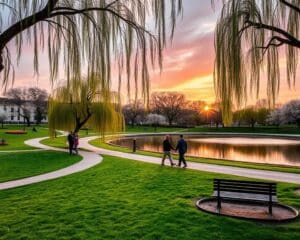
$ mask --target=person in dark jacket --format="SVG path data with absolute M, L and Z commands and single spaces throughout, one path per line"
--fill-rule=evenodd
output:
M 161 165 L 164 166 L 164 163 L 167 156 L 168 156 L 171 166 L 175 165 L 175 162 L 174 164 L 172 158 L 171 153 L 172 148 L 174 151 L 174 149 L 171 144 L 169 135 L 166 135 L 166 137 L 164 141 L 163 142 L 163 156 Z
M 74 136 L 73 132 L 70 132 L 67 137 L 69 148 L 69 154 L 72 155 L 74 146 Z
M 176 148 L 176 152 L 178 149 L 179 155 L 179 162 L 177 166 L 181 167 L 181 163 L 182 163 L 185 165 L 182 167 L 186 168 L 187 166 L 185 159 L 185 157 L 184 156 L 187 151 L 187 142 L 184 140 L 183 135 L 180 135 L 180 139 L 177 144 Z

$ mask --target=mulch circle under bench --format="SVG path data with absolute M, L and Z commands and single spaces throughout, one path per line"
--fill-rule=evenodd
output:
M 277 194 L 276 183 L 265 182 L 247 181 L 220 179 L 214 179 L 214 192 L 212 197 L 201 199 L 197 201 L 196 206 L 203 211 L 215 214 L 248 219 L 276 222 L 288 221 L 294 219 L 298 216 L 298 211 L 291 207 L 279 203 L 277 199 Z

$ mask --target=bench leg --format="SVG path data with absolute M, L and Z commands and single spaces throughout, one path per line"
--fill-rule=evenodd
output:
M 217 199 L 217 206 L 218 212 L 220 212 L 221 206 L 221 199 L 219 196 Z
M 272 215 L 272 202 L 270 202 L 269 205 L 269 214 Z

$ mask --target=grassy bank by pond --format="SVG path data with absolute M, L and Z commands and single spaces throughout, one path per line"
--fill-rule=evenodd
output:
M 211 127 L 203 127 L 189 128 L 184 130 L 184 132 L 199 132 L 199 133 L 203 132 L 224 133 L 251 133 L 280 134 L 300 134 L 300 128 L 295 126 L 282 126 L 278 127 L 270 126 L 261 126 L 252 128 L 250 127 L 219 127 L 217 128 L 213 126 Z
M 189 161 L 203 163 L 215 164 L 227 166 L 241 167 L 245 168 L 258 169 L 264 170 L 277 171 L 295 173 L 300 173 L 300 168 L 294 167 L 265 164 L 252 163 L 229 160 L 210 159 L 197 157 L 186 157 L 186 160 Z M 128 153 L 132 153 L 132 149 L 111 145 L 105 142 L 100 138 L 90 141 L 90 144 L 94 146 L 111 150 L 123 152 Z M 162 153 L 158 153 L 152 152 L 147 151 L 137 150 L 136 154 L 140 154 L 150 156 L 158 157 L 162 157 Z M 177 154 L 173 154 L 174 159 L 178 159 L 178 155 Z
M 201 133 L 202 132 L 225 133 L 255 133 L 278 134 L 300 134 L 300 128 L 295 125 L 285 126 L 281 126 L 277 127 L 273 126 L 257 126 L 253 128 L 251 127 L 219 127 L 217 128 L 213 125 L 210 127 L 205 126 L 201 127 L 188 128 L 168 127 L 158 127 L 155 131 L 155 128 L 151 126 L 126 126 L 125 131 L 127 133 L 148 133 L 171 132 L 197 132 Z
M 187 161 L 203 163 L 215 164 L 227 166 L 241 167 L 246 168 L 276 171 L 295 173 L 300 173 L 300 168 L 294 167 L 283 166 L 275 165 L 263 164 L 259 164 L 227 160 L 210 159 L 197 157 L 186 157 Z M 106 149 L 111 150 L 127 153 L 132 153 L 132 149 L 116 146 L 111 145 L 105 142 L 100 138 L 97 138 L 97 139 L 90 141 L 90 144 L 94 146 Z M 41 142 L 46 145 L 62 148 L 67 148 L 66 137 L 57 137 L 59 138 L 46 139 Z M 137 150 L 135 154 L 140 154 L 150 156 L 158 157 L 162 157 L 162 154 L 153 152 Z M 174 154 L 174 159 L 178 159 L 178 155 Z M 106 140 L 112 139 L 107 137 Z M 79 146 L 80 148 L 80 143 Z
M 0 215 L 0 233 L 1 239 L 39 239 L 150 239 L 177 239 L 188 240 L 197 239 L 250 240 L 254 239 L 269 240 L 295 240 L 300 238 L 300 220 L 285 224 L 267 224 L 212 215 L 200 211 L 195 208 L 195 200 L 200 197 L 209 196 L 212 192 L 212 181 L 213 177 L 237 178 L 223 175 L 164 167 L 112 157 L 105 156 L 103 163 L 89 170 L 54 180 L 15 189 L 0 191 L 1 210 Z M 298 208 L 300 207 L 300 199 L 294 194 L 293 189 L 297 186 L 288 184 L 279 184 L 278 193 L 280 201 Z

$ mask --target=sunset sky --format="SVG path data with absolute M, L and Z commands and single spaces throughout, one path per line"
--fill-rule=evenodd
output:
M 184 6 L 184 11 L 183 18 L 178 20 L 175 36 L 173 41 L 164 52 L 164 62 L 162 75 L 158 72 L 151 72 L 151 91 L 176 91 L 183 92 L 189 100 L 204 100 L 212 103 L 215 99 L 213 80 L 214 48 L 214 30 L 220 8 L 213 10 L 211 6 L 211 0 L 183 0 Z M 41 56 L 40 75 L 38 79 L 33 76 L 33 66 L 32 49 L 28 48 L 24 48 L 23 57 L 19 66 L 15 66 L 16 73 L 15 86 L 36 86 L 47 89 L 49 92 L 51 89 L 49 79 L 47 56 Z M 284 72 L 283 70 L 281 88 L 278 102 L 284 102 L 298 97 L 300 92 L 300 84 L 298 80 L 295 89 L 289 90 L 285 80 Z M 265 88 L 262 87 L 260 98 L 265 98 Z M 247 102 L 252 103 L 256 101 L 256 95 Z M 284 67 L 284 59 L 282 59 L 282 64 Z M 297 78 L 299 79 L 300 73 Z

